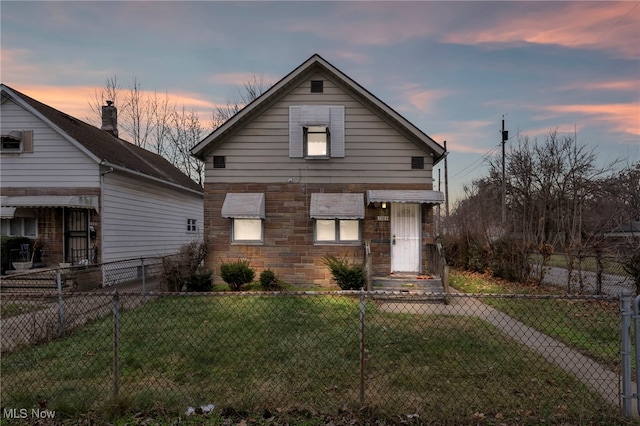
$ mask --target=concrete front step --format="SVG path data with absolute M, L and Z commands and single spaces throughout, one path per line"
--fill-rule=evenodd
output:
M 390 291 L 409 292 L 416 291 L 423 292 L 444 293 L 444 288 L 441 279 L 437 278 L 412 275 L 407 275 L 395 276 L 372 277 L 372 290 Z

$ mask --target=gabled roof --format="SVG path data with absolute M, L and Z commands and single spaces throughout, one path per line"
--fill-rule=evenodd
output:
M 385 117 L 399 129 L 407 134 L 410 138 L 423 144 L 434 153 L 434 164 L 445 157 L 445 149 L 430 137 L 382 101 L 323 58 L 319 54 L 315 54 L 303 63 L 232 117 L 206 137 L 191 150 L 192 154 L 200 158 L 204 158 L 212 145 L 213 141 L 219 140 L 232 134 L 291 90 L 305 78 L 315 72 L 319 71 L 330 75 L 353 93 L 357 95 L 374 110 Z
M 152 179 L 200 193 L 204 192 L 202 187 L 161 156 L 134 145 L 116 137 L 106 131 L 102 130 L 42 103 L 20 92 L 1 83 L 2 96 L 8 96 L 21 106 L 49 124 L 49 126 L 99 164 L 136 174 L 143 175 Z

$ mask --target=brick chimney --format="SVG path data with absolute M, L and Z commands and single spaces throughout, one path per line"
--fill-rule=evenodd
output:
M 113 105 L 113 101 L 107 100 L 107 105 L 102 106 L 102 124 L 101 129 L 106 131 L 117 137 L 118 137 L 117 120 L 117 108 Z

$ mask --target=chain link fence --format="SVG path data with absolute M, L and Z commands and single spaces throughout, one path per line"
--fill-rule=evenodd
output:
M 386 292 L 213 293 L 101 292 L 57 294 L 2 293 L 2 402 L 4 418 L 18 409 L 45 408 L 64 416 L 105 416 L 115 410 L 157 411 L 179 415 L 211 410 L 220 413 L 355 413 L 429 423 L 469 424 L 486 423 L 620 423 L 620 302 L 618 298 L 589 296 L 548 296 L 447 294 L 443 303 L 442 294 Z
M 543 284 L 550 285 L 564 290 L 571 294 L 577 293 L 584 294 L 601 294 L 617 296 L 621 295 L 625 290 L 633 293 L 637 292 L 636 284 L 631 276 L 627 273 L 619 256 L 588 253 L 571 253 L 567 254 L 555 254 L 545 260 L 538 254 L 536 258 L 536 262 L 532 267 L 532 276 Z

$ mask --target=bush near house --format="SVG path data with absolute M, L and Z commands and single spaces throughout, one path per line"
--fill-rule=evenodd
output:
M 198 242 L 194 241 L 181 247 L 177 255 L 163 258 L 162 263 L 161 279 L 167 291 L 173 292 L 188 291 L 211 291 L 213 283 L 211 278 L 212 272 L 204 269 L 202 265 L 208 249 L 206 242 Z
M 342 290 L 358 290 L 366 286 L 366 277 L 363 267 L 356 265 L 350 265 L 346 258 L 339 259 L 334 256 L 326 254 L 323 258 L 323 262 L 329 269 L 333 278 Z
M 253 268 L 251 268 L 247 259 L 241 259 L 234 261 L 221 263 L 220 268 L 220 276 L 229 286 L 232 291 L 239 291 L 242 285 L 252 282 L 255 276 L 255 272 Z
M 276 274 L 272 271 L 268 269 L 262 272 L 259 279 L 262 289 L 266 291 L 272 291 L 279 290 L 283 287 L 280 282 L 275 275 Z

